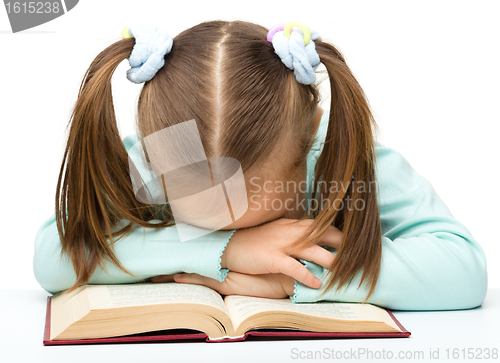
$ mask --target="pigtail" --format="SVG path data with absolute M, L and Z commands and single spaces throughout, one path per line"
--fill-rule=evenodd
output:
M 296 245 L 311 245 L 316 243 L 331 224 L 343 232 L 343 240 L 336 253 L 336 257 L 328 272 L 329 278 L 323 294 L 337 283 L 337 292 L 345 284 L 349 285 L 357 272 L 363 270 L 359 287 L 366 281 L 370 290 L 364 302 L 373 294 L 378 277 L 382 253 L 381 228 L 376 189 L 374 139 L 373 132 L 376 126 L 363 91 L 350 70 L 340 52 L 329 43 L 317 41 L 315 45 L 319 56 L 328 73 L 331 91 L 331 102 L 328 129 L 323 150 L 317 162 L 311 199 L 310 212 L 305 218 L 313 215 L 315 220 L 303 237 Z
M 146 221 L 157 218 L 158 207 L 138 202 L 135 196 L 129 170 L 128 155 L 119 134 L 114 111 L 111 83 L 113 72 L 122 61 L 129 57 L 135 43 L 133 37 L 115 42 L 99 54 L 94 60 L 85 74 L 72 115 L 67 142 L 59 175 L 55 201 L 56 221 L 62 248 L 61 255 L 65 253 L 70 256 L 76 275 L 76 282 L 68 291 L 72 291 L 89 280 L 98 265 L 104 269 L 104 259 L 111 261 L 130 276 L 137 277 L 124 268 L 113 252 L 113 243 L 131 230 L 134 223 L 145 227 L 162 228 L 172 223 L 168 220 L 153 224 Z M 131 221 L 126 226 L 113 233 L 113 228 L 123 219 Z

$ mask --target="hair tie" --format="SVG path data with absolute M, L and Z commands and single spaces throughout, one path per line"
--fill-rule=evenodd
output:
M 164 67 L 164 56 L 171 51 L 173 43 L 172 37 L 164 30 L 153 26 L 135 25 L 131 25 L 124 28 L 122 32 L 122 38 L 135 38 L 135 44 L 128 60 L 131 67 L 127 72 L 127 78 L 132 82 L 138 84 L 152 79 L 160 68 Z
M 286 24 L 277 24 L 270 29 L 267 35 L 267 40 L 272 42 L 275 52 L 289 69 L 293 70 L 298 82 L 306 85 L 315 83 L 316 79 L 315 70 L 320 63 L 320 59 L 315 48 L 314 40 L 321 39 L 319 35 L 316 31 L 310 31 L 308 27 L 303 23 L 295 21 L 291 21 Z M 292 31 L 294 27 L 296 31 Z

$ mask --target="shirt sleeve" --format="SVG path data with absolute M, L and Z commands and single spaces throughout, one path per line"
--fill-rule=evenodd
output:
M 194 273 L 215 279 L 222 282 L 225 278 L 229 269 L 221 268 L 221 255 L 235 230 L 224 230 L 214 231 L 203 236 L 187 240 L 181 240 L 176 226 L 158 229 L 146 228 L 134 225 L 130 233 L 116 241 L 114 245 L 114 251 L 118 259 L 126 269 L 137 276 L 139 280 L 129 275 L 108 260 L 104 262 L 105 271 L 99 265 L 90 279 L 88 284 L 110 284 L 129 283 L 143 280 L 157 275 L 172 274 L 179 272 Z M 35 277 L 41 286 L 48 292 L 52 294 L 69 288 L 76 282 L 76 277 L 71 260 L 67 255 L 61 255 L 62 248 L 58 233 L 54 214 L 39 228 L 35 241 L 35 251 L 33 264 Z M 137 150 L 132 148 L 138 139 L 136 135 L 130 135 L 123 140 L 126 150 L 135 160 L 139 160 Z M 131 222 L 123 219 L 120 223 L 120 228 Z M 183 225 L 183 233 L 189 233 L 189 226 Z M 143 173 L 143 168 L 138 168 Z
M 377 197 L 379 205 L 382 230 L 382 258 L 378 281 L 373 294 L 366 302 L 396 310 L 448 310 L 473 308 L 481 305 L 487 293 L 487 274 L 485 254 L 478 243 L 464 225 L 457 221 L 435 191 L 429 181 L 418 174 L 400 153 L 377 143 L 376 152 Z M 363 271 L 359 271 L 348 287 L 336 291 L 332 288 L 321 297 L 322 288 L 312 289 L 296 281 L 294 294 L 291 298 L 294 303 L 324 300 L 344 302 L 363 302 L 369 291 L 365 283 L 358 288 Z M 303 260 L 307 268 L 325 284 L 328 270 L 312 262 Z
M 180 241 L 177 231 L 175 226 L 158 229 L 146 228 L 134 225 L 130 233 L 114 243 L 114 251 L 118 259 L 126 269 L 136 275 L 139 279 L 133 277 L 123 271 L 110 261 L 104 263 L 106 272 L 98 266 L 90 279 L 88 284 L 116 284 L 137 282 L 157 275 L 178 273 L 179 272 L 194 273 L 222 281 L 226 278 L 228 269 L 221 267 L 221 256 L 230 238 L 235 230 L 223 231 L 216 231 L 201 237 L 186 241 Z M 69 256 L 65 255 L 61 256 L 61 245 L 58 233 L 54 213 L 40 228 L 35 239 L 34 272 L 36 279 L 45 290 L 52 294 L 70 288 L 76 281 L 76 276 Z M 122 223 L 131 223 L 123 219 Z

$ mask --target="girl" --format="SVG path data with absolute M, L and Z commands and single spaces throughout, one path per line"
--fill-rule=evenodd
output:
M 84 77 L 72 116 L 67 143 L 57 187 L 55 214 L 41 226 L 35 241 L 34 271 L 39 284 L 51 294 L 87 283 L 98 284 L 130 283 L 150 279 L 154 282 L 172 281 L 206 285 L 222 293 L 277 298 L 290 297 L 295 303 L 328 300 L 347 302 L 367 302 L 392 309 L 418 310 L 466 309 L 482 305 L 488 285 L 484 252 L 466 228 L 454 218 L 427 180 L 420 176 L 398 152 L 379 144 L 374 137 L 376 126 L 364 94 L 340 52 L 301 23 L 290 23 L 270 29 L 243 21 L 211 21 L 194 26 L 173 38 L 156 28 L 133 26 L 124 29 L 124 38 L 109 46 L 95 58 Z M 140 160 L 153 160 L 144 142 L 147 137 L 188 120 L 195 120 L 207 158 L 227 157 L 239 161 L 247 189 L 248 207 L 243 215 L 224 227 L 185 242 L 181 239 L 162 178 L 148 179 L 147 170 L 140 165 Z M 132 82 L 145 83 L 138 101 L 137 133 L 120 140 L 113 108 L 111 80 L 115 68 L 128 57 L 132 68 L 126 73 Z M 331 94 L 330 110 L 318 108 L 320 97 L 313 72 L 320 62 L 327 68 Z M 161 197 L 152 197 L 156 189 Z

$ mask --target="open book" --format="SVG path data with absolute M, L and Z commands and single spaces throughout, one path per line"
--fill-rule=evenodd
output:
M 389 311 L 371 304 L 321 302 L 295 304 L 289 299 L 273 299 L 231 295 L 223 297 L 215 291 L 205 286 L 172 282 L 168 283 L 144 283 L 109 285 L 85 285 L 68 294 L 58 293 L 48 298 L 46 328 L 44 340 L 45 345 L 94 342 L 108 342 L 113 337 L 123 337 L 112 341 L 134 341 L 134 335 L 150 332 L 163 331 L 160 340 L 203 338 L 208 341 L 244 340 L 247 335 L 266 335 L 254 333 L 264 329 L 269 329 L 267 335 L 284 336 L 300 336 L 299 332 L 310 332 L 306 336 L 363 336 L 406 337 L 411 334 L 404 329 Z M 189 329 L 201 334 L 190 334 L 170 335 L 164 331 L 170 329 L 174 332 Z M 154 335 L 139 335 L 142 341 L 153 340 Z

